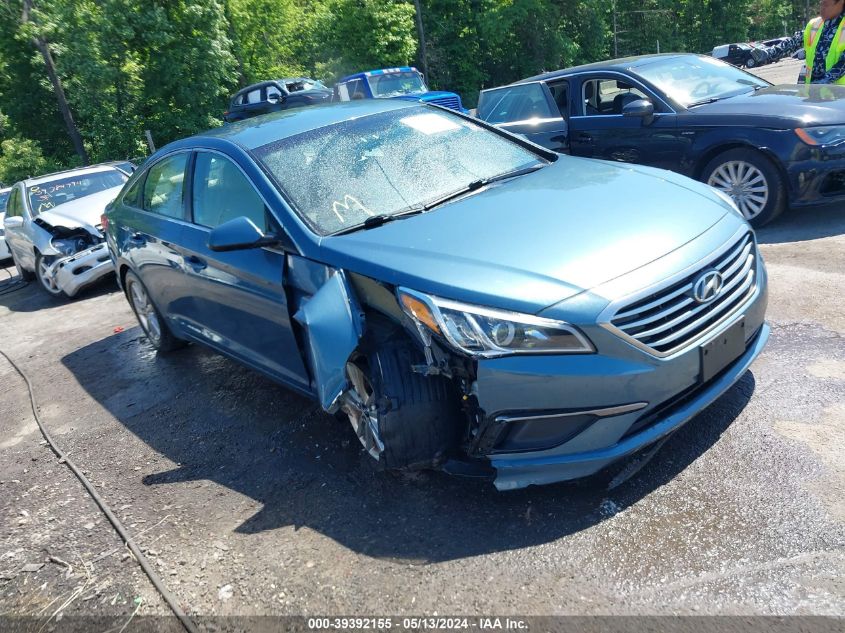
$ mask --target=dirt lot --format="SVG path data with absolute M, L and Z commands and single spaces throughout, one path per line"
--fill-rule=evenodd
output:
M 429 473 L 410 478 L 373 473 L 351 430 L 304 399 L 197 345 L 159 358 L 144 341 L 124 298 L 109 281 L 71 302 L 55 302 L 33 285 L 0 296 L 0 346 L 32 376 L 44 422 L 136 537 L 170 589 L 190 614 L 741 614 L 845 616 L 845 313 L 845 208 L 824 208 L 790 214 L 758 234 L 770 271 L 772 340 L 751 371 L 722 399 L 673 436 L 651 463 L 625 485 L 608 493 L 605 479 L 499 494 L 491 486 Z M 78 482 L 44 444 L 32 417 L 23 381 L 0 358 L 0 614 L 27 614 L 45 622 L 50 616 L 164 614 L 169 611 Z

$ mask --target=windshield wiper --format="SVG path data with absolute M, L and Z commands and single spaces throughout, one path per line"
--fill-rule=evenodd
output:
M 367 230 L 378 227 L 395 220 L 421 213 L 425 210 L 421 207 L 417 206 L 408 209 L 402 212 L 391 214 L 380 214 L 368 217 L 361 223 L 350 227 L 345 228 L 331 234 L 332 235 L 342 235 L 361 230 Z
M 464 187 L 427 203 L 421 208 L 425 211 L 429 210 L 468 193 L 481 189 L 483 187 L 493 183 L 527 174 L 539 170 L 547 165 L 539 163 L 532 166 L 515 170 L 484 179 L 478 179 L 470 182 Z
M 725 97 L 712 97 L 710 98 L 704 99 L 690 104 L 686 106 L 688 109 L 691 108 L 716 102 L 721 100 Z

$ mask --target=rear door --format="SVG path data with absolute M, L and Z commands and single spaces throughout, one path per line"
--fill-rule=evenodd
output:
M 193 220 L 185 229 L 180 244 L 185 279 L 184 316 L 185 326 L 193 336 L 284 382 L 309 390 L 309 381 L 293 331 L 283 282 L 286 262 L 285 252 L 280 248 L 258 248 L 216 253 L 208 247 L 209 235 L 212 229 L 234 218 L 245 216 L 266 233 L 285 234 L 252 182 L 231 158 L 215 151 L 196 151 L 192 172 L 190 200 Z
M 557 152 L 565 152 L 569 151 L 568 140 L 568 126 L 565 118 L 566 108 L 560 109 L 549 87 L 544 82 L 530 82 L 486 90 L 480 92 L 477 110 L 477 118 L 511 132 L 523 135 L 531 141 Z M 561 92 L 566 90 L 566 82 L 559 84 Z
M 115 237 L 120 255 L 140 278 L 157 308 L 179 334 L 181 317 L 183 277 L 181 269 L 181 257 L 176 247 L 185 224 L 185 176 L 190 152 L 182 151 L 165 156 L 148 167 L 122 197 L 113 217 L 116 224 Z
M 637 81 L 622 75 L 606 73 L 582 75 L 580 85 L 575 87 L 580 97 L 576 106 L 578 114 L 570 118 L 570 146 L 572 155 L 648 165 L 668 169 L 677 170 L 687 150 L 689 144 L 677 128 L 677 116 L 665 102 Z M 624 116 L 622 111 L 626 105 L 638 99 L 648 99 L 654 105 L 655 113 L 652 119 Z

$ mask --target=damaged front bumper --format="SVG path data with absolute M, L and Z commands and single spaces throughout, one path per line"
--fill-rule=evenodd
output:
M 58 258 L 53 262 L 47 272 L 66 295 L 73 298 L 82 288 L 94 283 L 114 271 L 114 265 L 105 243 L 100 243 L 66 257 Z

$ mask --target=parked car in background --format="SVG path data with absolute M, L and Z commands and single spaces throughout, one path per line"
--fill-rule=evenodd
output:
M 774 86 L 759 78 L 710 57 L 686 54 L 668 54 L 626 58 L 547 73 L 506 86 L 482 91 L 476 113 L 480 119 L 521 135 L 552 150 L 580 156 L 643 164 L 673 170 L 709 184 L 733 198 L 746 218 L 757 227 L 767 223 L 787 208 L 830 202 L 845 202 L 845 88 L 838 86 Z
M 97 281 L 114 270 L 104 242 L 100 218 L 107 204 L 112 201 L 128 178 L 126 172 L 109 165 L 98 165 L 31 178 L 17 183 L 12 188 L 6 207 L 6 216 L 3 221 L 7 244 L 21 279 L 36 279 L 43 290 L 53 296 L 73 297 L 81 289 Z
M 713 48 L 711 56 L 715 58 L 738 67 L 752 68 L 765 64 L 765 57 L 761 51 L 747 43 L 738 43 L 721 45 Z
M 224 121 L 231 122 L 242 120 L 250 117 L 277 111 L 329 102 L 332 96 L 331 90 L 318 81 L 310 78 L 298 77 L 266 81 L 251 85 L 240 90 L 232 97 L 229 108 L 224 114 Z
M 5 209 L 7 200 L 11 191 L 11 188 L 0 189 L 0 262 L 10 258 L 11 254 L 6 243 L 5 234 L 5 230 L 3 224 L 3 220 L 5 216 Z
M 500 490 L 583 477 L 668 435 L 711 403 L 742 375 L 766 343 L 766 273 L 751 230 L 729 198 L 702 184 L 662 170 L 561 156 L 469 117 L 423 104 L 386 100 L 367 100 L 276 114 L 254 125 L 226 126 L 161 148 L 130 180 L 106 214 L 108 244 L 129 303 L 152 346 L 165 353 L 190 340 L 211 347 L 314 399 L 328 412 L 344 411 L 367 453 L 383 468 L 439 467 L 491 477 Z
M 462 105 L 460 96 L 453 92 L 439 91 L 428 91 L 422 74 L 415 67 L 394 68 L 366 71 L 347 76 L 339 80 L 334 87 L 334 100 L 343 102 L 361 99 L 384 98 L 394 98 L 435 104 L 461 112 L 466 112 Z

